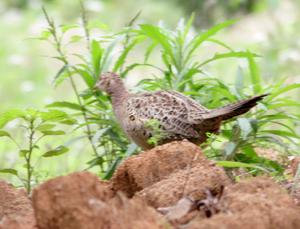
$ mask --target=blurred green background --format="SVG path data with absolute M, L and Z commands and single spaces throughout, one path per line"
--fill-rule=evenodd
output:
M 223 40 L 236 49 L 248 49 L 262 56 L 258 60 L 263 76 L 267 81 L 271 82 L 287 77 L 289 84 L 300 83 L 300 75 L 299 71 L 300 55 L 300 1 L 296 0 L 205 0 L 167 0 L 163 1 L 155 0 L 143 0 L 139 1 L 131 0 L 83 0 L 89 19 L 99 23 L 104 30 L 115 32 L 126 25 L 140 11 L 142 11 L 137 23 L 163 23 L 170 27 L 175 27 L 180 18 L 188 18 L 194 11 L 196 15 L 194 26 L 194 31 L 200 31 L 226 19 L 237 18 L 238 22 L 221 34 Z M 57 88 L 52 85 L 53 78 L 61 66 L 55 59 L 49 58 L 55 55 L 53 48 L 45 42 L 35 39 L 47 25 L 41 9 L 43 5 L 58 24 L 70 24 L 80 22 L 80 5 L 78 0 L 1 0 L 0 5 L 0 67 L 1 71 L 0 84 L 0 112 L 16 107 L 23 108 L 32 107 L 40 109 L 45 105 L 56 100 L 72 99 L 73 94 L 67 83 Z M 49 177 L 84 168 L 91 155 L 90 150 L 84 141 L 70 143 L 71 152 L 59 159 L 53 158 L 41 165 L 45 172 L 41 169 L 41 176 Z M 18 161 L 18 153 L 13 146 L 1 138 L 0 147 L 0 167 L 14 167 Z M 218 62 L 212 70 L 215 76 L 220 78 L 229 83 L 233 80 L 237 72 L 236 59 L 224 62 Z M 54 140 L 62 143 L 68 141 L 71 137 L 67 139 Z M 210 52 L 212 47 L 208 46 L 203 55 Z M 73 49 L 77 51 L 82 47 L 77 45 Z M 300 99 L 300 94 L 294 93 L 294 97 Z M 14 122 L 7 127 L 13 130 Z M 243 65 L 242 61 L 239 65 Z

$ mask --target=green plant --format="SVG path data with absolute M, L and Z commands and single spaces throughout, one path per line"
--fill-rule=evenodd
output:
M 256 148 L 274 148 L 279 152 L 281 148 L 287 151 L 292 148 L 298 148 L 299 135 L 294 128 L 295 124 L 299 125 L 299 114 L 292 114 L 292 109 L 288 113 L 289 107 L 296 107 L 300 105 L 296 100 L 283 98 L 283 96 L 292 90 L 300 88 L 300 84 L 285 85 L 283 80 L 277 83 L 268 85 L 262 79 L 259 68 L 254 59 L 259 56 L 248 51 L 236 51 L 221 41 L 214 38 L 215 34 L 235 21 L 228 21 L 215 26 L 208 30 L 192 37 L 188 35 L 193 19 L 193 15 L 186 24 L 180 22 L 175 31 L 152 25 L 140 25 L 140 29 L 134 32 L 144 35 L 152 41 L 145 53 L 145 59 L 143 63 L 135 63 L 127 67 L 126 74 L 137 67 L 144 66 L 158 68 L 149 61 L 151 54 L 158 46 L 164 67 L 159 69 L 163 77 L 155 76 L 154 78 L 142 80 L 139 85 L 147 90 L 170 89 L 179 91 L 191 96 L 202 104 L 212 108 L 218 107 L 252 95 L 262 94 L 267 92 L 272 93 L 263 100 L 254 111 L 225 124 L 217 141 L 209 141 L 201 147 L 208 146 L 205 150 L 208 155 L 212 155 L 217 160 L 238 161 L 236 162 L 220 162 L 223 166 L 232 167 L 247 167 L 259 171 L 281 174 L 284 170 L 279 163 L 256 154 Z M 239 70 L 235 86 L 226 84 L 221 80 L 215 77 L 210 77 L 205 70 L 215 61 L 229 58 L 244 58 L 248 63 L 248 72 L 244 73 Z M 204 42 L 212 42 L 228 51 L 221 53 L 215 53 L 213 57 L 200 61 L 194 56 Z
M 24 110 L 14 109 L 1 114 L 0 119 L 0 137 L 7 137 L 15 144 L 19 151 L 19 157 L 23 159 L 24 163 L 23 167 L 18 170 L 11 168 L 6 168 L 0 169 L 0 173 L 8 173 L 18 177 L 26 189 L 29 194 L 34 183 L 34 177 L 35 169 L 41 159 L 44 158 L 61 155 L 67 152 L 68 148 L 63 145 L 58 146 L 50 150 L 42 149 L 40 143 L 45 137 L 63 135 L 67 134 L 61 129 L 62 125 L 73 125 L 77 121 L 71 118 L 67 113 L 57 110 L 37 111 L 39 110 L 30 109 Z M 6 124 L 15 120 L 18 121 L 18 129 L 24 137 L 25 141 L 18 143 L 14 135 L 3 129 Z M 23 171 L 25 168 L 25 176 Z
M 19 146 L 20 156 L 25 160 L 25 179 L 18 170 L 11 168 L 3 168 L 0 172 L 13 174 L 20 178 L 26 188 L 30 191 L 36 167 L 32 160 L 39 161 L 34 155 L 44 157 L 58 155 L 67 151 L 64 145 L 46 152 L 42 148 L 39 140 L 49 135 L 65 134 L 59 128 L 62 123 L 69 124 L 73 131 L 88 139 L 93 156 L 91 160 L 87 162 L 87 169 L 95 166 L 99 167 L 99 175 L 105 179 L 109 179 L 122 159 L 134 154 L 138 148 L 135 144 L 131 144 L 124 135 L 114 117 L 110 99 L 107 95 L 94 89 L 95 84 L 103 72 L 112 71 L 119 73 L 123 78 L 128 77 L 139 68 L 145 69 L 144 79 L 138 80 L 137 89 L 142 90 L 175 90 L 183 93 L 191 97 L 208 108 L 215 108 L 256 94 L 271 93 L 264 101 L 258 104 L 257 108 L 237 119 L 224 124 L 219 135 L 210 135 L 208 141 L 201 146 L 209 157 L 218 161 L 218 164 L 228 168 L 243 167 L 248 169 L 252 173 L 265 172 L 277 175 L 282 173 L 282 167 L 278 162 L 265 158 L 256 152 L 258 148 L 274 148 L 279 151 L 283 149 L 292 153 L 298 149 L 299 135 L 293 127 L 299 124 L 300 114 L 288 108 L 299 106 L 299 102 L 285 97 L 286 93 L 299 88 L 300 84 L 285 85 L 283 81 L 267 85 L 261 75 L 256 61 L 257 55 L 247 50 L 243 51 L 237 51 L 220 40 L 216 38 L 217 33 L 231 25 L 235 21 L 227 21 L 217 25 L 206 31 L 194 34 L 192 30 L 194 15 L 186 23 L 181 19 L 176 29 L 172 30 L 165 27 L 147 24 L 133 25 L 139 14 L 123 29 L 114 35 L 108 32 L 101 36 L 93 36 L 94 31 L 102 29 L 102 25 L 88 20 L 82 4 L 82 25 L 65 25 L 57 26 L 44 9 L 44 13 L 49 27 L 41 33 L 39 39 L 50 42 L 58 54 L 54 56 L 62 65 L 54 78 L 54 85 L 58 87 L 65 83 L 70 83 L 74 96 L 74 101 L 59 100 L 47 105 L 48 111 L 27 110 L 23 111 L 17 110 L 8 112 L 0 116 L 1 128 L 8 122 L 16 118 L 22 120 L 28 135 L 26 147 L 18 143 L 14 137 L 5 130 L 1 130 L 0 135 L 11 139 Z M 229 84 L 219 77 L 212 75 L 208 70 L 215 67 L 214 62 L 236 57 L 249 64 L 245 69 L 238 68 L 235 84 Z M 155 133 L 149 141 L 156 146 L 163 135 L 156 120 L 149 120 L 149 128 L 153 128 Z M 207 42 L 221 49 L 208 57 L 201 55 Z M 70 44 L 84 43 L 86 48 L 79 53 L 73 53 Z M 143 53 L 143 60 L 137 61 L 132 58 L 137 50 Z M 84 34 L 77 34 L 78 30 L 82 30 Z M 57 118 L 46 118 L 60 114 Z
M 165 136 L 165 134 L 163 130 L 161 130 L 160 125 L 160 124 L 159 120 L 155 119 L 150 119 L 145 124 L 147 129 L 151 130 L 152 136 L 148 139 L 148 143 L 151 145 L 156 146 L 159 144 L 160 140 L 162 140 Z
M 79 25 L 72 25 L 56 26 L 53 19 L 50 18 L 45 9 L 43 10 L 48 23 L 48 27 L 41 35 L 38 39 L 49 41 L 54 47 L 58 54 L 55 58 L 62 62 L 63 65 L 56 75 L 54 81 L 55 85 L 58 86 L 65 80 L 69 80 L 77 102 L 59 101 L 50 104 L 46 107 L 68 110 L 75 117 L 80 120 L 74 127 L 75 130 L 85 128 L 86 136 L 89 140 L 92 149 L 94 154 L 93 159 L 88 162 L 88 168 L 95 166 L 100 166 L 100 175 L 104 178 L 108 179 L 122 158 L 127 155 L 134 153 L 137 147 L 129 143 L 122 132 L 113 115 L 112 109 L 108 97 L 101 92 L 94 90 L 94 86 L 102 72 L 110 71 L 123 72 L 123 66 L 130 51 L 139 43 L 144 39 L 140 36 L 131 37 L 128 32 L 138 15 L 132 19 L 127 28 L 117 34 L 100 37 L 99 40 L 90 37 L 90 31 L 94 29 L 99 29 L 99 23 L 90 23 L 86 16 L 83 5 L 82 6 L 82 20 L 84 35 L 73 35 L 69 40 L 65 40 L 65 35 L 71 30 L 79 28 Z M 70 55 L 65 48 L 67 44 L 81 41 L 85 40 L 87 55 L 77 54 L 71 54 L 78 58 L 78 62 L 74 64 L 69 61 Z M 78 88 L 78 77 L 85 83 L 85 89 L 81 91 Z M 116 47 L 121 44 L 124 48 L 119 56 L 115 56 Z
M 134 150 L 127 151 L 129 143 L 124 136 L 114 118 L 109 99 L 106 95 L 93 89 L 95 83 L 103 71 L 116 71 L 123 77 L 128 77 L 129 73 L 137 68 L 149 68 L 156 71 L 153 77 L 141 80 L 138 85 L 142 90 L 152 90 L 167 89 L 176 90 L 192 97 L 208 107 L 213 108 L 256 94 L 268 92 L 272 94 L 253 111 L 235 121 L 226 123 L 223 128 L 217 142 L 211 141 L 203 145 L 208 155 L 212 155 L 216 160 L 225 160 L 236 161 L 235 166 L 245 163 L 251 168 L 260 168 L 264 171 L 282 173 L 282 167 L 276 162 L 257 155 L 255 147 L 272 147 L 276 144 L 286 148 L 291 144 L 295 146 L 296 142 L 292 139 L 299 139 L 298 134 L 292 129 L 291 124 L 299 115 L 287 114 L 282 108 L 298 105 L 298 102 L 277 97 L 293 89 L 299 88 L 299 84 L 282 86 L 282 83 L 266 86 L 261 77 L 255 59 L 259 56 L 249 51 L 236 51 L 220 40 L 214 37 L 218 32 L 234 23 L 234 21 L 227 21 L 217 25 L 204 32 L 194 35 L 190 32 L 194 16 L 185 24 L 182 19 L 175 30 L 171 30 L 164 27 L 147 24 L 142 24 L 137 27 L 133 27 L 133 22 L 127 27 L 117 34 L 104 36 L 96 40 L 90 38 L 91 28 L 87 19 L 83 16 L 85 36 L 87 47 L 88 55 L 74 54 L 80 59 L 79 63 L 71 64 L 67 59 L 67 55 L 60 51 L 64 34 L 75 26 L 64 26 L 56 28 L 45 12 L 50 27 L 48 33 L 54 39 L 54 43 L 60 55 L 57 59 L 61 60 L 64 64 L 54 80 L 58 86 L 64 79 L 69 79 L 76 95 L 77 103 L 63 101 L 51 103 L 48 107 L 80 111 L 84 121 L 75 128 L 86 128 L 88 137 L 94 149 L 94 159 L 89 162 L 90 166 L 100 165 L 102 177 L 109 178 L 118 164 L 124 156 L 134 152 Z M 210 76 L 206 70 L 216 61 L 225 60 L 229 58 L 243 59 L 248 62 L 248 72 L 242 75 L 241 70 L 238 75 L 234 86 L 226 84 L 219 78 Z M 224 51 L 202 60 L 198 58 L 198 52 L 206 42 L 213 43 Z M 144 48 L 144 62 L 125 63 L 136 46 L 141 44 Z M 79 76 L 84 82 L 87 88 L 79 93 L 73 78 Z M 113 52 L 118 45 L 122 45 L 122 51 L 117 55 Z M 158 51 L 162 62 L 151 56 L 157 55 Z M 225 162 L 228 167 L 234 167 L 232 163 Z M 59 30 L 62 37 L 56 38 Z M 71 113 L 77 117 L 79 113 Z M 128 149 L 134 149 L 133 145 Z M 277 120 L 284 120 L 282 123 Z M 157 142 L 157 138 L 153 143 Z

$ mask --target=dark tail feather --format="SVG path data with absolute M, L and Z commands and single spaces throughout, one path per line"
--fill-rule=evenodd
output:
M 223 121 L 231 118 L 245 113 L 251 109 L 252 107 L 256 106 L 258 101 L 262 100 L 264 96 L 270 95 L 268 94 L 261 94 L 263 95 L 255 96 L 253 97 L 248 99 L 239 101 L 233 104 L 230 104 L 223 107 L 212 110 L 209 113 L 205 114 L 204 119 L 209 119 L 216 118 L 221 116 Z

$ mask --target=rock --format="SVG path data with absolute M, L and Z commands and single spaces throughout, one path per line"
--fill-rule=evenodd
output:
M 24 189 L 17 189 L 12 186 L 4 181 L 0 180 L 0 229 L 31 229 L 36 228 L 35 226 L 36 222 L 35 221 L 33 209 L 30 201 Z
M 183 141 L 173 142 L 159 146 L 147 151 L 142 152 L 139 155 L 133 156 L 125 160 L 119 167 L 112 178 L 112 187 L 114 191 L 123 191 L 128 197 L 132 197 L 135 193 L 156 183 L 166 178 L 171 174 L 186 168 L 192 164 L 198 163 L 205 164 L 205 163 L 209 164 L 208 160 L 204 156 L 199 147 L 185 140 Z
M 219 214 L 214 215 L 210 218 L 202 219 L 204 218 L 199 217 L 190 222 L 185 228 L 188 229 L 213 229 L 217 228 L 230 229 L 237 229 L 241 228 L 248 229 L 258 228 L 263 229 L 295 229 L 300 228 L 300 212 L 298 207 L 294 203 L 285 190 L 284 190 L 269 178 L 261 177 L 249 179 L 225 188 L 224 195 L 219 204 L 222 210 Z
M 86 172 L 79 172 L 65 176 L 56 178 L 48 181 L 36 188 L 33 193 L 33 204 L 35 211 L 39 229 L 97 229 L 108 228 L 112 229 L 143 228 L 163 228 L 161 223 L 164 222 L 159 214 L 140 200 L 129 200 L 121 194 L 116 194 L 111 190 L 108 182 L 101 181 L 93 174 Z

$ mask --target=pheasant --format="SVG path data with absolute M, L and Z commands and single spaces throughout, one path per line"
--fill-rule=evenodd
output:
M 111 97 L 113 109 L 117 119 L 127 136 L 139 146 L 143 149 L 149 149 L 155 146 L 149 143 L 149 139 L 155 134 L 154 129 L 148 125 L 149 120 L 155 120 L 159 123 L 158 127 L 163 134 L 157 143 L 162 144 L 172 141 L 186 139 L 196 144 L 202 144 L 207 138 L 207 133 L 218 133 L 222 121 L 229 119 L 247 112 L 253 107 L 267 94 L 260 95 L 215 109 L 209 110 L 192 99 L 182 94 L 175 91 L 161 91 L 133 94 L 128 92 L 123 83 L 119 75 L 109 72 L 101 75 L 100 79 L 96 84 L 96 88 L 105 92 Z

